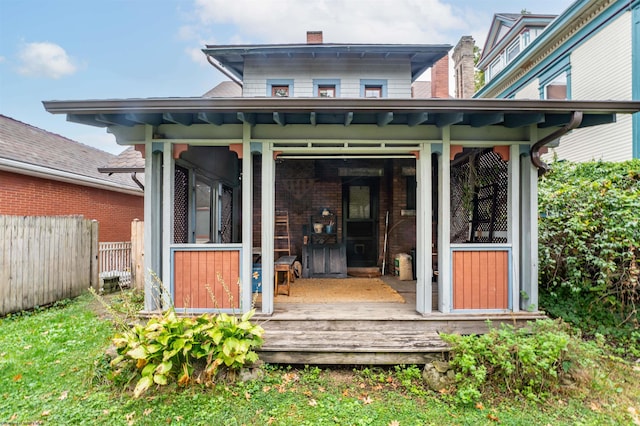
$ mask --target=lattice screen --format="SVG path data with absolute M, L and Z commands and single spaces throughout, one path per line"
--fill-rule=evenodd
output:
M 507 220 L 508 216 L 508 163 L 490 148 L 465 148 L 451 163 L 451 243 L 475 242 L 480 243 L 506 243 Z
M 221 226 L 220 233 L 221 243 L 233 243 L 233 190 L 230 186 L 221 185 Z
M 188 192 L 189 188 L 188 175 L 188 170 L 176 165 L 174 175 L 174 243 L 188 243 Z

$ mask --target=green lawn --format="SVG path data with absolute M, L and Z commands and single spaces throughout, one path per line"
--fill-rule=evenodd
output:
M 167 386 L 159 391 L 152 390 L 136 401 L 129 393 L 113 387 L 99 373 L 105 369 L 100 360 L 114 331 L 110 322 L 97 317 L 93 310 L 92 296 L 86 295 L 63 306 L 0 320 L 0 424 L 70 424 L 139 425 L 177 424 L 200 425 L 461 425 L 496 424 L 521 425 L 569 425 L 634 424 L 633 412 L 640 409 L 640 381 L 632 366 L 617 365 L 607 380 L 581 397 L 562 396 L 542 405 L 512 400 L 480 404 L 474 407 L 458 407 L 421 385 L 418 368 L 394 368 L 322 369 L 315 367 L 299 368 L 264 366 L 262 379 L 234 385 L 221 384 L 211 388 L 196 385 L 186 388 Z

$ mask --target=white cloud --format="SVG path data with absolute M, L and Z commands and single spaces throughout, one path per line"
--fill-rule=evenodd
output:
M 198 64 L 202 65 L 206 65 L 208 64 L 205 55 L 200 48 L 186 48 L 185 50 L 186 54 L 190 57 L 192 61 Z M 204 46 L 204 42 L 202 45 Z
M 40 77 L 44 77 L 56 79 L 76 73 L 77 67 L 63 48 L 56 44 L 48 42 L 34 42 L 24 44 L 19 52 L 20 66 L 18 70 L 20 74 L 29 76 Z
M 306 30 L 323 30 L 325 42 L 402 43 L 415 44 L 434 43 L 456 43 L 459 35 L 465 32 L 466 17 L 460 15 L 467 12 L 456 9 L 440 0 L 320 0 L 305 2 L 294 0 L 265 1 L 261 0 L 195 0 L 196 13 L 205 29 L 213 24 L 232 24 L 244 38 L 250 37 L 268 43 L 304 43 Z M 453 31 L 457 35 L 453 41 L 450 35 Z

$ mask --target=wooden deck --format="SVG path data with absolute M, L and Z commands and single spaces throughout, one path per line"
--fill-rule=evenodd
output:
M 331 364 L 393 365 L 398 364 L 424 364 L 436 358 L 443 358 L 448 351 L 448 345 L 439 337 L 439 333 L 473 334 L 487 332 L 487 318 L 495 325 L 504 322 L 516 324 L 543 317 L 540 313 L 494 314 L 444 314 L 436 312 L 424 316 L 415 311 L 415 283 L 386 278 L 385 282 L 395 288 L 405 299 L 407 303 L 354 303 L 347 300 L 329 304 L 275 304 L 274 314 L 267 316 L 257 314 L 253 318 L 265 328 L 264 343 L 259 352 L 260 358 L 269 363 L 326 365 Z

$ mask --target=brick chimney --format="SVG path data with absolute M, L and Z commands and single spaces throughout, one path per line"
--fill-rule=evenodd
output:
M 307 44 L 322 44 L 323 42 L 323 32 L 321 31 L 307 31 Z
M 455 76 L 455 94 L 456 98 L 471 98 L 475 92 L 475 79 L 474 50 L 475 40 L 470 36 L 463 36 L 455 47 L 452 56 L 454 62 Z
M 431 69 L 431 94 L 433 98 L 450 98 L 449 89 L 449 58 L 447 54 L 435 63 Z

